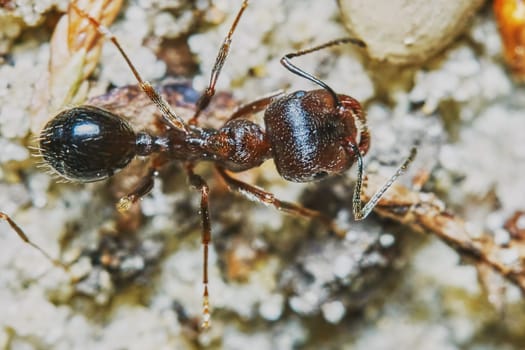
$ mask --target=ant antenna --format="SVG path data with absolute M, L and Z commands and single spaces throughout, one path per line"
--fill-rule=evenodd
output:
M 356 156 L 358 166 L 357 179 L 353 194 L 353 200 L 352 198 L 354 220 L 359 221 L 365 219 L 371 212 L 385 192 L 388 190 L 398 177 L 404 173 L 410 164 L 415 158 L 418 150 L 414 147 L 411 149 L 410 154 L 404 162 L 399 167 L 396 171 L 371 198 L 363 207 L 363 203 L 361 199 L 361 195 L 364 172 L 363 159 L 357 146 L 353 143 L 349 142 L 348 145 L 352 151 Z
M 309 49 L 303 50 L 296 52 L 287 54 L 281 58 L 280 63 L 287 69 L 291 72 L 299 76 L 309 80 L 325 89 L 332 95 L 336 109 L 339 109 L 342 105 L 340 100 L 334 90 L 325 83 L 316 77 L 311 74 L 306 72 L 295 65 L 291 63 L 291 59 L 295 57 L 301 56 L 307 54 L 329 47 L 349 43 L 363 48 L 367 45 L 362 41 L 355 38 L 343 38 L 341 39 L 337 39 Z
M 143 80 L 139 73 L 122 47 L 114 34 L 108 28 L 97 21 L 97 20 L 81 9 L 74 3 L 70 3 L 70 5 L 78 14 L 91 22 L 91 24 L 95 26 L 99 32 L 113 43 L 124 59 L 131 70 L 141 88 L 155 104 L 161 112 L 163 119 L 169 126 L 187 133 L 189 132 L 189 128 L 184 122 L 181 117 L 176 114 L 169 105 L 153 87 L 150 82 Z

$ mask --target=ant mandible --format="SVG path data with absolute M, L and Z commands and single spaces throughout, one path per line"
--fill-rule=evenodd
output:
M 85 105 L 64 110 L 47 123 L 39 137 L 39 146 L 42 157 L 59 175 L 73 181 L 90 182 L 106 179 L 124 167 L 136 156 L 153 156 L 149 171 L 132 192 L 120 199 L 117 205 L 118 211 L 126 211 L 134 203 L 150 191 L 159 169 L 170 160 L 183 161 L 190 185 L 201 192 L 200 209 L 202 225 L 203 265 L 203 327 L 208 327 L 210 320 L 208 289 L 208 251 L 211 238 L 211 229 L 208 200 L 209 190 L 206 181 L 193 170 L 196 163 L 202 161 L 213 161 L 218 172 L 231 189 L 239 192 L 249 198 L 294 215 L 318 219 L 336 233 L 343 234 L 330 218 L 319 212 L 296 204 L 279 200 L 272 194 L 234 178 L 228 172 L 239 172 L 259 166 L 268 159 L 273 159 L 280 175 L 287 180 L 295 182 L 307 182 L 319 180 L 333 174 L 340 174 L 357 162 L 357 180 L 352 199 L 354 220 L 362 220 L 368 216 L 383 194 L 406 169 L 415 157 L 416 149 L 412 148 L 410 155 L 397 170 L 365 205 L 361 200 L 361 189 L 363 181 L 363 158 L 370 146 L 370 137 L 366 124 L 366 118 L 358 101 L 349 96 L 335 93 L 327 84 L 291 63 L 292 58 L 333 46 L 348 43 L 364 48 L 366 43 L 354 38 L 338 39 L 309 49 L 285 55 L 281 60 L 282 65 L 291 72 L 318 85 L 321 89 L 269 96 L 239 107 L 220 129 L 204 128 L 197 125 L 199 115 L 209 104 L 215 93 L 215 86 L 229 51 L 233 34 L 242 15 L 248 5 L 248 0 L 244 0 L 217 56 L 208 86 L 197 102 L 194 116 L 187 122 L 177 115 L 147 80 L 143 80 L 115 36 L 95 19 L 75 5 L 71 4 L 77 13 L 88 20 L 115 45 L 134 75 L 140 87 L 161 111 L 165 132 L 158 135 L 134 131 L 127 121 L 102 108 Z M 0 212 L 0 219 L 4 219 L 23 240 L 40 251 L 55 264 L 67 268 L 64 264 L 53 258 L 32 241 L 8 215 Z M 264 110 L 264 130 L 258 124 L 243 118 Z

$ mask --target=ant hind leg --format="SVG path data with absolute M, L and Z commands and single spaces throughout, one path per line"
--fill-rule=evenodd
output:
M 116 205 L 117 210 L 122 213 L 128 211 L 132 205 L 140 199 L 145 196 L 153 189 L 154 183 L 154 179 L 158 174 L 159 169 L 166 163 L 167 159 L 162 156 L 158 156 L 154 158 L 150 164 L 148 171 L 136 185 L 132 191 L 126 195 L 119 199 L 118 203 Z
M 203 259 L 203 283 L 204 287 L 203 298 L 203 320 L 201 326 L 204 330 L 210 327 L 210 313 L 209 300 L 208 283 L 209 285 L 208 276 L 208 261 L 209 245 L 211 241 L 211 228 L 208 199 L 209 195 L 209 187 L 203 178 L 199 175 L 194 173 L 192 163 L 186 163 L 186 170 L 190 185 L 201 192 L 200 215 L 201 213 L 202 231 Z

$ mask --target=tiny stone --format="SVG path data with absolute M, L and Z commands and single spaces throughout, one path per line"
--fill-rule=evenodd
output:
M 308 314 L 313 312 L 317 308 L 318 296 L 312 293 L 305 293 L 304 295 L 291 297 L 289 303 L 291 308 L 296 312 L 300 314 Z
M 144 259 L 142 257 L 138 256 L 133 256 L 123 260 L 120 267 L 123 271 L 139 271 L 143 269 L 144 269 L 145 265 Z
M 322 313 L 325 320 L 333 324 L 339 323 L 346 313 L 346 310 L 342 302 L 338 301 L 334 301 L 325 303 L 321 307 Z
M 262 317 L 269 321 L 274 321 L 280 318 L 283 310 L 284 298 L 281 294 L 273 294 L 263 302 L 261 304 L 259 308 L 259 312 Z
M 341 255 L 336 258 L 334 262 L 333 271 L 334 275 L 339 278 L 342 279 L 348 276 L 351 272 L 353 268 L 354 264 L 353 260 L 348 256 L 344 255 Z
M 395 242 L 395 237 L 391 234 L 382 234 L 379 238 L 379 242 L 382 247 L 384 248 L 388 248 L 392 246 Z
M 29 151 L 24 147 L 18 144 L 10 142 L 5 139 L 0 139 L 0 163 L 6 163 L 11 160 L 18 161 L 22 161 L 28 159 L 30 155 Z
M 510 243 L 510 233 L 506 230 L 501 228 L 494 231 L 494 241 L 497 245 L 504 246 Z
M 518 230 L 525 230 L 525 215 L 522 214 L 518 219 L 516 222 L 516 226 Z
M 517 303 L 523 300 L 523 294 L 519 287 L 515 286 L 516 285 L 509 284 L 506 288 L 505 294 L 505 298 L 508 304 L 512 304 Z
M 502 227 L 504 223 L 504 219 L 502 215 L 498 212 L 494 212 L 489 214 L 486 218 L 485 223 L 486 221 L 486 225 L 489 230 L 496 231 L 497 229 Z
M 515 249 L 503 249 L 505 250 L 501 250 L 500 255 L 501 260 L 505 265 L 509 266 L 514 264 L 519 261 L 520 255 L 519 257 L 519 252 Z
M 412 37 L 406 37 L 403 41 L 404 44 L 408 46 L 411 45 L 413 45 L 415 43 L 415 39 Z

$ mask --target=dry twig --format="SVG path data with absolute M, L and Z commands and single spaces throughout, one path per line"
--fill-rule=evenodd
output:
M 460 218 L 446 210 L 444 203 L 433 194 L 413 191 L 396 182 L 379 202 L 374 211 L 380 216 L 394 220 L 419 232 L 432 233 L 454 249 L 468 261 L 473 261 L 476 266 L 486 265 L 520 288 L 525 293 L 525 242 L 523 234 L 510 234 L 509 241 L 501 245 L 496 243 L 493 236 L 489 234 L 474 234 L 468 231 L 464 221 Z M 366 191 L 363 196 L 366 201 L 384 181 L 381 177 L 369 175 Z M 514 227 L 513 221 L 507 224 Z

